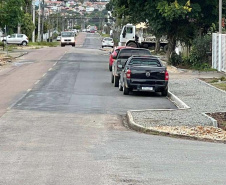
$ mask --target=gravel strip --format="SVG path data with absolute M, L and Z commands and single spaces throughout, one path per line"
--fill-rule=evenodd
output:
M 217 112 L 226 112 L 226 92 L 223 92 L 215 88 L 210 86 L 203 82 L 197 79 L 177 79 L 169 81 L 169 90 L 185 103 L 192 108 L 184 110 L 160 111 L 156 110 L 138 111 L 140 112 L 133 111 L 131 112 L 135 123 L 147 128 L 151 127 L 164 126 L 187 126 L 191 127 L 196 126 L 212 126 L 211 120 L 202 113 L 208 113 Z

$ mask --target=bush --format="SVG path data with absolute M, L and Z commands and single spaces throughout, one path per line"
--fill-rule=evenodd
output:
M 209 55 L 207 54 L 211 52 L 211 39 L 212 41 L 211 35 L 206 35 L 203 37 L 199 37 L 193 41 L 192 49 L 191 53 L 189 57 L 190 63 L 193 67 L 201 67 L 201 66 L 205 68 L 211 65 L 211 61 L 209 59 Z
M 169 63 L 170 65 L 177 66 L 183 63 L 182 56 L 177 54 L 176 52 L 173 52 L 170 58 Z

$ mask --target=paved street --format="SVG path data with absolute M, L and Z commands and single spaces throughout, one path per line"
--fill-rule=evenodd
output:
M 100 50 L 101 42 L 97 34 L 82 34 L 85 40 L 79 42 L 76 48 L 70 47 L 45 48 L 33 51 L 19 59 L 16 66 L 0 71 L 1 76 L 0 83 L 5 85 L 10 76 L 11 89 L 15 86 L 14 93 L 7 93 L 7 88 L 3 88 L 2 92 L 5 98 L 1 98 L 5 103 L 0 106 L 2 113 L 0 121 L 0 185 L 16 185 L 20 184 L 27 185 L 92 185 L 129 185 L 157 184 L 178 185 L 200 185 L 225 184 L 226 180 L 224 173 L 226 169 L 226 148 L 224 144 L 201 142 L 158 136 L 142 134 L 128 129 L 123 125 L 126 110 L 143 109 L 176 109 L 173 103 L 166 98 L 157 93 L 134 93 L 126 97 L 110 83 L 110 73 L 108 69 L 108 52 Z M 29 72 L 30 76 L 25 76 Z M 16 82 L 21 84 L 16 86 Z M 7 112 L 6 107 L 10 107 Z

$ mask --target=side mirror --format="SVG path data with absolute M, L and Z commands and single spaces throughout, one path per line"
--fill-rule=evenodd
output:
M 115 55 L 113 55 L 112 58 L 115 59 L 118 57 Z

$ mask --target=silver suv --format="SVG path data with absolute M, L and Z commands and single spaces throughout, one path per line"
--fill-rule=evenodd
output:
M 3 42 L 9 44 L 17 44 L 25 46 L 27 45 L 29 41 L 28 42 L 28 37 L 24 34 L 10 34 L 12 35 L 8 35 L 8 36 L 3 38 L 2 41 Z

